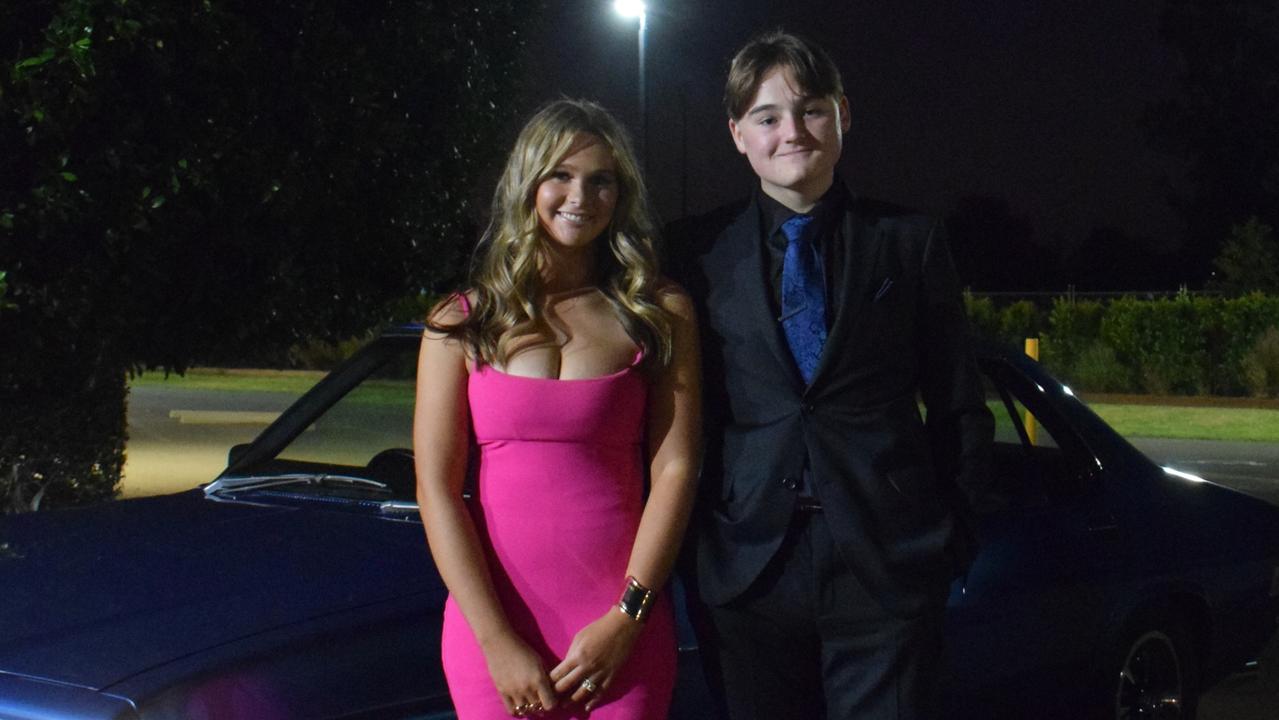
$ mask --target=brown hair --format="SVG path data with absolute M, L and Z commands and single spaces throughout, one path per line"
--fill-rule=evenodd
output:
M 781 67 L 790 72 L 800 92 L 807 96 L 840 98 L 843 94 L 841 75 L 836 65 L 822 48 L 803 38 L 778 29 L 755 37 L 739 50 L 732 60 L 725 90 L 724 103 L 730 119 L 738 120 L 748 111 L 761 83 L 774 68 Z

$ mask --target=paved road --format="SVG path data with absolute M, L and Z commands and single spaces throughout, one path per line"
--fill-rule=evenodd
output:
M 299 396 L 283 392 L 215 392 L 178 389 L 149 385 L 135 388 L 130 393 L 128 412 L 129 432 L 122 495 L 128 497 L 176 492 L 195 487 L 214 478 L 226 466 L 227 452 L 234 445 L 250 441 L 265 427 L 270 418 L 287 408 Z M 212 417 L 195 413 L 231 413 Z
M 1269 443 L 1147 439 L 1130 440 L 1148 456 L 1164 465 L 1188 472 L 1266 500 L 1279 506 L 1279 444 Z

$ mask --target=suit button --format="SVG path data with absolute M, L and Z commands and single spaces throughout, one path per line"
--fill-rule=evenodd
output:
M 787 477 L 782 480 L 782 485 L 788 490 L 795 491 L 798 487 L 798 483 L 796 479 L 789 477 Z
M 814 412 L 815 406 L 811 403 L 806 403 L 802 405 L 801 409 L 804 414 L 810 414 Z

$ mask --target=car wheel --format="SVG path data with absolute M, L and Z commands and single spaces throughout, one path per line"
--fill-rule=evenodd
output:
M 1122 644 L 1114 688 L 1113 713 L 1109 715 L 1117 720 L 1193 720 L 1196 714 L 1198 696 L 1197 677 L 1197 660 L 1183 624 L 1175 618 L 1163 618 L 1163 622 L 1145 623 L 1128 635 L 1128 641 Z

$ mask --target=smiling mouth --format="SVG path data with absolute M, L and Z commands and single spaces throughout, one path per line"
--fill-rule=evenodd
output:
M 574 224 L 583 224 L 591 219 L 591 215 L 573 213 L 564 211 L 559 211 L 558 214 L 563 218 Z

